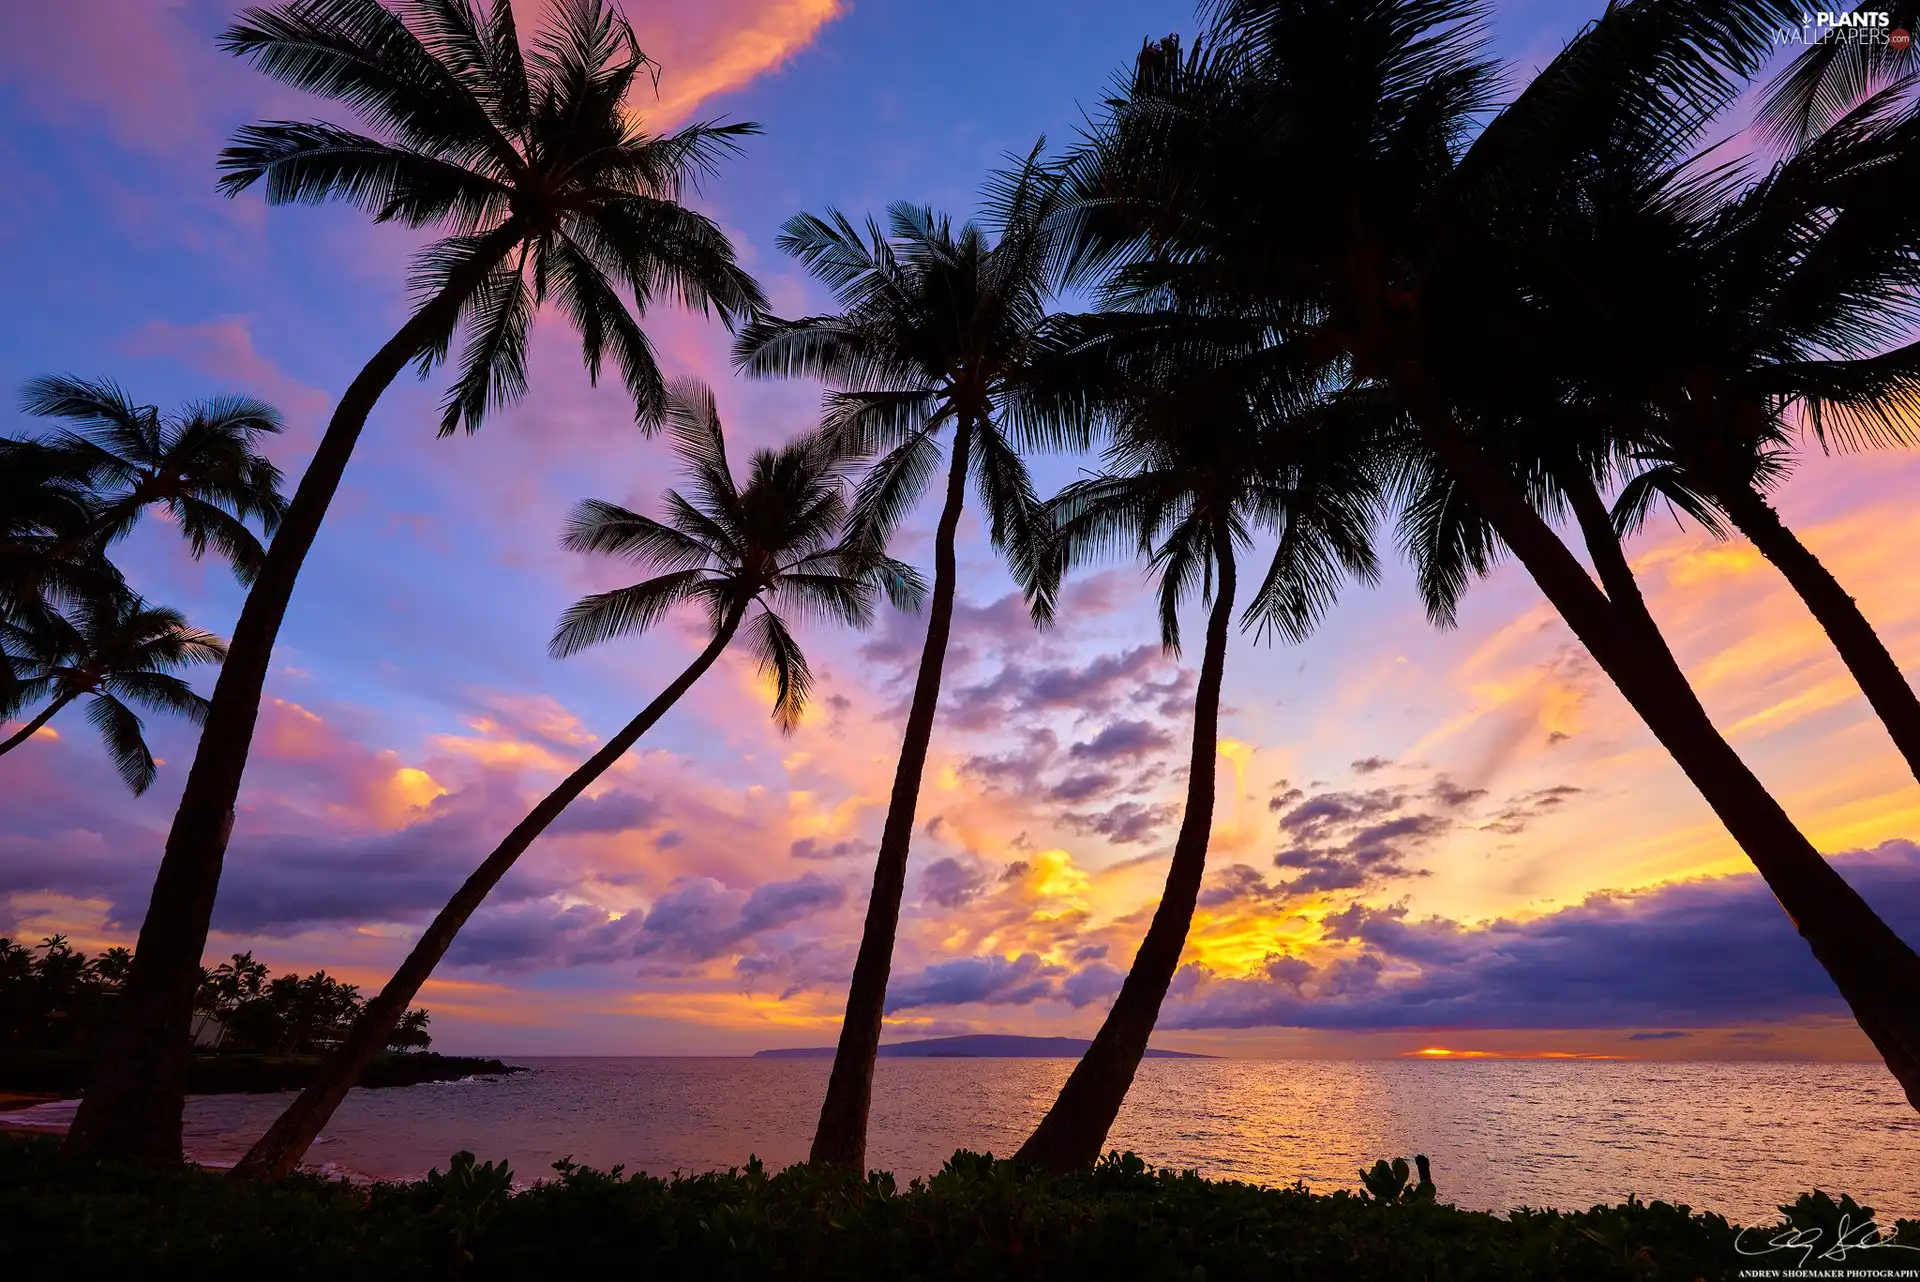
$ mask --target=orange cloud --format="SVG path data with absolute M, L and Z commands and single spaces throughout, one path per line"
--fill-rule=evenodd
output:
M 845 0 L 708 0 L 694 8 L 674 6 L 658 17 L 652 6 L 631 13 L 645 49 L 662 65 L 658 99 L 643 94 L 634 105 L 654 127 L 685 121 L 705 100 L 741 87 L 763 75 L 779 69 L 810 44 L 822 28 L 846 10 Z

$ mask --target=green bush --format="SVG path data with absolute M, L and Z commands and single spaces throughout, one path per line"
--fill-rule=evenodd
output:
M 160 1172 L 67 1161 L 49 1141 L 0 1138 L 0 1277 L 159 1277 L 304 1279 L 614 1277 L 660 1282 L 777 1279 L 947 1281 L 998 1279 L 1212 1282 L 1285 1279 L 1709 1279 L 1734 1277 L 1744 1263 L 1726 1219 L 1659 1202 L 1597 1207 L 1585 1212 L 1517 1211 L 1507 1218 L 1414 1199 L 1265 1188 L 1150 1168 L 1131 1155 L 1114 1155 L 1083 1176 L 1037 1177 L 986 1156 L 958 1152 L 939 1174 L 901 1189 L 885 1174 L 862 1180 L 801 1167 L 770 1175 L 757 1161 L 735 1171 L 666 1180 L 559 1164 L 555 1177 L 516 1193 L 507 1167 L 463 1155 L 418 1183 L 360 1186 L 306 1175 L 263 1187 L 188 1168 Z M 1870 1209 L 1815 1193 L 1786 1209 L 1787 1227 L 1820 1225 L 1842 1213 L 1871 1217 Z M 1847 1266 L 1890 1264 L 1886 1259 L 1852 1255 Z

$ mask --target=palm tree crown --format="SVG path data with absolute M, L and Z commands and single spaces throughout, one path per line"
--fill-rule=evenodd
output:
M 825 617 L 857 627 L 866 626 L 881 593 L 900 609 L 916 608 L 925 588 L 913 568 L 875 552 L 870 542 L 839 539 L 848 514 L 843 482 L 847 459 L 831 438 L 818 434 L 751 456 L 745 486 L 737 485 L 726 455 L 724 435 L 711 391 L 694 381 L 673 386 L 666 402 L 669 428 L 691 494 L 668 490 L 664 522 L 600 500 L 585 500 L 572 513 L 562 541 L 569 550 L 613 555 L 658 572 L 642 582 L 585 597 L 566 612 L 549 648 L 560 658 L 612 638 L 646 631 L 682 602 L 703 607 L 716 634 L 745 624 L 752 653 L 776 688 L 774 718 L 784 732 L 798 725 L 812 687 L 812 672 L 787 623 L 790 617 Z
M 26 629 L 18 675 L 0 714 L 12 714 L 44 698 L 48 702 L 38 715 L 0 747 L 1 753 L 19 744 L 70 702 L 88 697 L 87 717 L 100 733 L 120 775 L 137 795 L 152 784 L 157 766 L 142 736 L 143 722 L 130 704 L 178 714 L 199 722 L 204 716 L 208 703 L 172 672 L 183 666 L 220 662 L 226 651 L 220 639 L 190 626 L 178 611 L 149 605 L 131 593 L 120 593 L 108 601 L 88 603 L 79 610 L 77 623 L 56 614 L 45 614 Z
M 651 66 L 627 21 L 607 0 L 559 0 L 549 29 L 523 52 L 511 0 L 497 0 L 484 11 L 471 0 L 401 0 L 397 12 L 373 0 L 298 0 L 271 9 L 250 8 L 223 38 L 223 45 L 281 81 L 343 103 L 377 131 L 370 135 L 323 122 L 269 122 L 243 128 L 221 156 L 222 190 L 234 195 L 264 179 L 269 203 L 347 201 L 384 220 L 446 232 L 417 259 L 412 286 L 423 300 L 458 294 L 417 355 L 423 371 L 445 356 L 462 319 L 469 329 L 458 376 L 444 398 L 440 431 L 475 430 L 487 412 L 525 393 L 527 337 L 537 306 L 551 298 L 579 331 L 588 373 L 596 379 L 608 354 L 618 364 L 642 426 L 656 425 L 664 408 L 664 386 L 651 347 L 634 316 L 662 293 L 693 309 L 714 311 L 730 323 L 764 305 L 758 286 L 736 263 L 728 238 L 710 219 L 679 204 L 681 195 L 758 126 L 700 122 L 663 137 L 644 132 L 623 104 Z
M 1036 500 L 1019 447 L 1085 444 L 1091 423 L 1082 390 L 1059 376 L 1062 332 L 1046 311 L 1060 241 L 1054 229 L 1061 188 L 1037 163 L 1037 152 L 1020 169 L 995 179 L 988 189 L 988 228 L 969 222 L 956 231 L 946 216 L 902 201 L 889 207 L 887 231 L 870 218 L 862 230 L 836 209 L 787 221 L 777 243 L 833 291 L 841 312 L 789 320 L 763 316 L 744 328 L 735 346 L 736 363 L 751 375 L 819 378 L 829 386 L 827 428 L 844 433 L 857 450 L 880 455 L 863 477 L 852 515 L 855 531 L 884 543 L 939 470 L 941 430 L 957 428 L 955 451 L 977 484 L 994 544 L 1006 551 L 1018 571 L 1032 557 Z
M 85 380 L 67 376 L 45 376 L 28 381 L 22 393 L 22 407 L 32 415 L 66 420 L 72 426 L 40 440 L 61 455 L 71 475 L 84 478 L 93 510 L 77 543 L 104 547 L 128 533 L 148 504 L 165 504 L 198 560 L 213 545 L 231 564 L 242 583 L 251 582 L 265 553 L 262 545 L 246 523 L 254 519 L 271 536 L 285 509 L 279 469 L 256 450 L 260 439 L 284 430 L 277 411 L 259 400 L 231 395 L 189 405 L 173 416 L 163 416 L 156 407 L 136 405 L 113 380 Z

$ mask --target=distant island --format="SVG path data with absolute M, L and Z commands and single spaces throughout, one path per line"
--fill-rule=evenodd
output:
M 1091 1044 L 1086 1039 L 988 1034 L 974 1034 L 881 1045 L 877 1053 L 882 1058 L 1079 1058 Z M 831 1059 L 835 1052 L 833 1046 L 759 1050 L 753 1058 L 782 1059 Z M 1145 1053 L 1147 1058 L 1174 1059 L 1210 1059 L 1214 1056 L 1150 1048 Z

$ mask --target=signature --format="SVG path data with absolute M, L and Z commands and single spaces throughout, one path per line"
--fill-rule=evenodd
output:
M 1825 1230 L 1817 1227 L 1801 1229 L 1759 1230 L 1774 1234 L 1757 1247 L 1749 1244 L 1746 1238 L 1756 1230 L 1743 1228 L 1736 1237 L 1735 1246 L 1738 1253 L 1745 1256 L 1761 1256 L 1783 1251 L 1801 1251 L 1800 1267 L 1804 1268 L 1813 1260 L 1844 1262 L 1851 1252 L 1878 1249 L 1920 1251 L 1920 1247 L 1904 1245 L 1885 1239 L 1876 1223 L 1870 1218 L 1856 1225 L 1843 1213 L 1834 1240 L 1816 1255 L 1825 1237 Z

